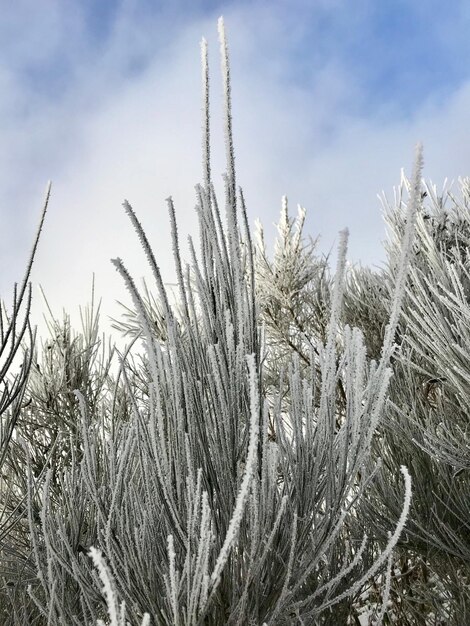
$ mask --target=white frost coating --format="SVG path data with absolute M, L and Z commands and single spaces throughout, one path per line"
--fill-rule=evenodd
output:
M 218 20 L 218 29 L 220 48 L 221 65 L 222 73 L 225 110 L 225 132 L 227 171 L 234 204 L 235 204 L 235 174 L 234 155 L 232 129 L 231 102 L 231 91 L 230 70 L 228 50 L 225 31 L 225 25 L 222 15 Z
M 258 383 L 254 353 L 246 356 L 248 364 L 250 379 L 251 412 L 250 431 L 250 438 L 247 458 L 245 472 L 237 499 L 234 511 L 229 526 L 225 540 L 218 557 L 211 577 L 212 593 L 214 592 L 220 580 L 220 575 L 227 560 L 230 549 L 236 538 L 241 521 L 249 490 L 250 483 L 253 476 L 257 458 L 256 454 L 259 436 L 259 408 Z
M 410 474 L 405 466 L 401 466 L 401 471 L 403 475 L 405 483 L 405 491 L 404 502 L 402 512 L 396 528 L 387 545 L 383 552 L 376 560 L 369 570 L 350 588 L 330 601 L 322 605 L 323 610 L 358 592 L 361 587 L 368 579 L 372 578 L 383 564 L 389 557 L 396 545 L 405 525 L 409 512 L 411 501 L 412 490 Z
M 386 329 L 382 352 L 383 358 L 381 364 L 382 368 L 388 360 L 388 356 L 392 348 L 395 332 L 399 317 L 405 289 L 405 285 L 410 263 L 410 259 L 415 229 L 416 217 L 421 196 L 421 180 L 423 164 L 422 144 L 416 145 L 416 154 L 410 192 L 410 198 L 406 218 L 406 224 L 398 273 L 389 322 Z
M 349 233 L 348 229 L 344 229 L 340 234 L 340 240 L 338 246 L 338 253 L 337 266 L 335 276 L 335 283 L 332 298 L 331 311 L 327 336 L 327 342 L 324 353 L 325 362 L 324 377 L 322 383 L 320 405 L 320 415 L 328 415 L 328 408 L 334 396 L 336 369 L 336 347 L 337 331 L 339 324 L 343 296 L 345 276 L 345 268 L 348 240 Z M 334 413 L 330 409 L 330 414 Z
M 111 622 L 111 626 L 119 626 L 117 606 L 117 600 L 115 591 L 113 587 L 111 574 L 103 559 L 101 551 L 93 547 L 90 546 L 89 555 L 92 559 L 95 566 L 103 583 L 103 590 L 107 604 L 108 612 Z
M 211 181 L 210 154 L 210 127 L 209 104 L 209 76 L 208 53 L 208 45 L 206 40 L 204 37 L 201 42 L 201 58 L 203 101 L 203 138 L 202 142 L 203 154 L 204 184 L 206 192 L 208 195 L 208 200 L 210 203 L 210 185 Z
M 168 537 L 168 547 L 169 565 L 170 575 L 171 597 L 171 602 L 173 614 L 173 622 L 175 626 L 179 626 L 178 606 L 177 599 L 177 586 L 175 562 L 176 557 L 174 547 L 174 542 L 173 535 L 170 534 Z
M 88 554 L 92 559 L 95 566 L 103 583 L 103 591 L 106 600 L 110 622 L 109 626 L 126 626 L 125 619 L 125 604 L 124 600 L 119 607 L 116 594 L 114 587 L 112 576 L 103 558 L 101 551 L 91 546 Z M 141 626 L 150 626 L 150 613 L 145 613 L 142 619 Z M 97 619 L 97 626 L 106 626 L 103 620 Z
M 389 597 L 390 593 L 391 583 L 391 577 L 393 561 L 393 552 L 390 552 L 388 559 L 385 581 L 385 587 L 382 596 L 382 605 L 377 621 L 376 626 L 382 626 L 388 604 Z
M 292 246 L 296 253 L 299 253 L 302 235 L 302 232 L 305 221 L 306 215 L 306 209 L 299 204 L 297 205 L 298 213 L 296 223 L 296 230 L 293 236 L 292 241 Z
M 120 258 L 110 259 L 116 269 L 122 277 L 130 294 L 136 311 L 143 330 L 146 341 L 145 343 L 148 355 L 153 382 L 157 385 L 158 379 L 158 373 L 157 360 L 151 327 L 151 323 L 145 310 L 145 307 L 140 296 L 133 280 Z
M 297 512 L 294 512 L 293 525 L 291 539 L 291 545 L 287 567 L 286 575 L 282 589 L 271 617 L 272 622 L 275 623 L 283 604 L 284 600 L 287 595 L 289 584 L 292 574 L 293 563 L 295 554 L 295 550 L 297 543 Z

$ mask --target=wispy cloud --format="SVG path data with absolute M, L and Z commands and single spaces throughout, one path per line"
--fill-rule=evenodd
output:
M 436 2 L 412 3 L 330 2 L 191 3 L 190 12 L 183 2 L 156 10 L 151 2 L 91 3 L 49 1 L 44 4 L 22 1 L 5 10 L 0 27 L 2 58 L 0 65 L 0 210 L 2 235 L 0 293 L 8 295 L 12 282 L 20 278 L 47 179 L 53 179 L 52 202 L 33 277 L 42 284 L 56 310 L 73 308 L 87 300 L 92 272 L 97 274 L 97 289 L 104 297 L 105 313 L 114 313 L 113 300 L 124 298 L 124 290 L 108 259 L 120 254 L 136 276 L 147 274 L 145 263 L 120 205 L 128 198 L 146 227 L 167 280 L 173 279 L 165 198 L 172 193 L 179 217 L 181 236 L 196 235 L 194 184 L 201 180 L 200 151 L 200 91 L 199 40 L 204 34 L 210 46 L 214 135 L 214 176 L 217 182 L 224 169 L 216 17 L 225 14 L 232 61 L 234 126 L 239 183 L 243 185 L 252 222 L 259 216 L 269 236 L 270 224 L 278 219 L 281 195 L 287 194 L 294 209 L 297 201 L 307 207 L 307 230 L 314 236 L 321 234 L 321 250 L 329 251 L 342 227 L 350 227 L 350 258 L 372 265 L 384 259 L 380 241 L 386 237 L 376 194 L 397 184 L 401 168 L 410 166 L 415 142 L 422 140 L 425 148 L 425 175 L 440 184 L 444 178 L 468 174 L 470 144 L 464 137 L 470 100 L 469 72 L 464 62 L 470 52 L 467 38 L 469 11 L 462 1 L 444 9 Z

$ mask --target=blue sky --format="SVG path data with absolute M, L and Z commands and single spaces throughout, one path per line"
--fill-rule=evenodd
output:
M 52 198 L 33 278 L 43 286 L 56 312 L 86 303 L 94 270 L 105 313 L 115 314 L 114 299 L 126 300 L 124 289 L 108 260 L 121 255 L 135 276 L 147 275 L 145 262 L 120 206 L 125 197 L 131 202 L 148 231 L 167 281 L 174 280 L 165 197 L 174 196 L 182 237 L 196 233 L 194 185 L 201 180 L 200 147 L 200 85 L 199 42 L 203 35 L 209 40 L 212 79 L 213 171 L 216 182 L 224 171 L 217 17 L 224 14 L 231 56 L 235 144 L 239 182 L 243 186 L 252 224 L 259 217 L 270 242 L 285 193 L 294 216 L 298 202 L 307 208 L 307 233 L 320 238 L 319 251 L 327 252 L 336 245 L 338 230 L 350 227 L 350 260 L 372 265 L 384 262 L 381 242 L 386 235 L 377 194 L 384 190 L 390 198 L 400 179 L 400 169 L 410 172 L 415 142 L 424 142 L 425 176 L 441 187 L 444 179 L 470 175 L 470 144 L 467 133 L 470 104 L 470 6 L 469 2 L 340 0 L 221 2 L 73 0 L 20 0 L 3 4 L 0 22 L 0 267 L 0 294 L 8 300 L 13 281 L 21 278 L 48 179 L 53 179 Z M 37 315 L 42 308 L 36 291 Z

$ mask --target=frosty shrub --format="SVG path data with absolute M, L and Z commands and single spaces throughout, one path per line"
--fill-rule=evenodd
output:
M 123 326 L 134 342 L 118 355 L 119 371 L 113 378 L 109 370 L 109 352 L 100 352 L 96 318 L 91 311 L 81 335 L 74 335 L 68 323 L 51 322 L 51 337 L 29 379 L 32 408 L 23 410 L 17 424 L 24 438 L 23 482 L 18 490 L 26 499 L 27 532 L 9 537 L 9 552 L 16 550 L 16 567 L 2 573 L 3 624 L 98 624 L 220 625 L 345 624 L 354 617 L 354 604 L 368 580 L 382 576 L 377 624 L 385 620 L 395 551 L 411 507 L 411 476 L 403 464 L 392 476 L 395 510 L 384 527 L 385 541 L 376 539 L 383 527 L 368 519 L 370 494 L 379 475 L 383 481 L 382 462 L 372 454 L 377 430 L 385 416 L 392 371 L 391 366 L 421 194 L 421 153 L 418 149 L 407 215 L 383 338 L 375 361 L 368 359 L 362 331 L 341 323 L 347 282 L 346 263 L 348 232 L 341 232 L 336 271 L 330 278 L 322 261 L 310 271 L 299 250 L 300 240 L 285 238 L 276 253 L 288 259 L 290 274 L 276 276 L 283 307 L 300 292 L 315 277 L 328 299 L 316 323 L 319 339 L 312 343 L 307 333 L 289 336 L 291 353 L 269 346 L 272 326 L 264 314 L 272 303 L 259 287 L 258 265 L 263 239 L 253 245 L 243 193 L 236 185 L 232 132 L 230 75 L 223 21 L 218 21 L 225 100 L 224 119 L 227 162 L 224 223 L 211 179 L 207 43 L 202 41 L 204 124 L 203 156 L 204 180 L 196 189 L 200 251 L 189 238 L 191 264 L 182 264 L 174 205 L 167 199 L 179 293 L 178 306 L 172 305 L 151 246 L 131 204 L 123 203 L 152 271 L 154 285 L 142 296 L 122 259 L 112 260 L 133 299 Z M 19 450 L 10 456 L 11 467 L 19 457 Z M 283 211 L 284 228 L 288 223 L 286 202 Z M 296 284 L 288 276 L 300 275 Z
M 409 467 L 415 485 L 409 523 L 399 542 L 391 584 L 393 607 L 389 614 L 394 624 L 460 624 L 468 622 L 469 602 L 469 494 L 468 367 L 467 347 L 468 343 L 469 271 L 468 248 L 470 239 L 468 179 L 462 179 L 458 196 L 445 187 L 440 196 L 433 185 L 424 183 L 416 217 L 416 230 L 402 308 L 394 338 L 397 348 L 392 358 L 394 372 L 386 412 L 373 441 L 372 459 L 383 458 L 384 464 L 368 495 L 367 506 L 362 512 L 379 540 L 386 541 L 389 518 L 399 513 L 401 505 L 401 490 L 394 477 L 402 463 Z M 283 206 L 273 261 L 268 260 L 263 243 L 255 257 L 262 316 L 267 332 L 267 344 L 276 358 L 270 360 L 267 382 L 273 386 L 285 361 L 297 354 L 305 370 L 310 367 L 309 351 L 323 341 L 324 331 L 318 320 L 328 318 L 331 310 L 330 293 L 332 280 L 326 260 L 315 256 L 313 243 L 305 244 L 301 235 L 305 215 L 302 209 L 295 224 L 285 216 L 287 206 Z M 392 205 L 384 199 L 385 216 L 392 236 L 387 244 L 388 266 L 376 272 L 356 265 L 348 269 L 339 337 L 348 325 L 357 326 L 363 332 L 368 358 L 378 360 L 380 356 L 397 279 L 408 204 L 413 191 L 410 181 L 403 175 Z M 337 401 L 339 411 L 344 394 L 338 378 Z M 284 389 L 286 411 L 289 405 L 290 391 L 287 384 Z M 361 596 L 372 593 L 380 581 L 374 581 Z M 339 338 L 339 355 L 343 351 Z
M 390 391 L 391 398 L 379 453 L 384 459 L 383 483 L 376 482 L 385 505 L 383 522 L 399 505 L 399 492 L 389 486 L 396 467 L 406 462 L 414 479 L 414 497 L 407 531 L 403 536 L 402 575 L 414 590 L 404 601 L 417 620 L 428 611 L 446 624 L 462 624 L 468 621 L 470 612 L 470 441 L 468 410 L 470 404 L 469 369 L 470 358 L 468 321 L 470 314 L 468 246 L 470 242 L 469 197 L 468 179 L 460 180 L 460 198 L 445 188 L 440 196 L 432 184 L 425 185 L 417 218 L 416 236 L 401 317 L 401 346 Z M 404 178 L 396 194 L 394 207 L 386 206 L 386 214 L 392 236 L 388 249 L 389 260 L 388 275 L 392 281 L 397 268 L 398 242 L 405 226 L 404 199 L 410 183 Z M 369 513 L 378 521 L 376 506 Z
M 15 432 L 22 418 L 22 411 L 29 402 L 25 397 L 29 372 L 32 365 L 36 331 L 32 329 L 29 318 L 32 298 L 30 278 L 31 271 L 46 213 L 50 192 L 49 184 L 32 250 L 21 285 L 14 284 L 12 310 L 8 311 L 4 302 L 0 301 L 0 513 L 0 565 L 4 571 L 8 568 L 8 558 L 16 559 L 17 555 L 12 551 L 7 549 L 12 536 L 17 534 L 25 503 L 25 491 L 18 490 L 15 478 L 16 462 L 10 463 L 12 447 L 20 445 Z M 19 372 L 13 373 L 19 366 Z
M 109 373 L 112 352 L 98 336 L 99 308 L 95 312 L 93 303 L 82 315 L 82 333 L 73 332 L 67 315 L 61 323 L 50 314 L 48 322 L 50 337 L 35 354 L 26 388 L 27 402 L 16 425 L 16 438 L 11 442 L 6 459 L 10 469 L 9 482 L 16 487 L 8 504 L 9 508 L 18 507 L 24 509 L 24 501 L 28 502 L 27 518 L 34 524 L 36 533 L 41 521 L 41 490 L 30 490 L 29 476 L 36 480 L 38 486 L 49 470 L 48 497 L 57 508 L 70 506 L 69 499 L 73 494 L 63 488 L 66 471 L 82 460 L 84 452 L 84 437 L 79 416 L 79 407 L 75 391 L 79 390 L 87 400 L 93 428 L 108 431 L 110 422 L 110 408 L 114 399 L 117 414 L 121 419 L 127 414 L 122 412 L 123 403 Z M 11 588 L 19 579 L 23 585 L 35 581 L 38 569 L 31 554 L 31 535 L 28 519 L 24 519 L 14 534 L 10 533 L 4 547 L 5 558 L 9 563 L 7 584 Z M 76 548 L 85 553 L 83 544 L 88 545 L 96 536 L 95 524 L 88 519 L 92 512 L 85 507 L 74 505 L 69 522 L 70 531 L 76 538 Z M 30 611 L 35 609 L 31 598 L 25 597 L 22 609 L 25 623 L 31 620 Z M 5 598 L 0 604 L 8 614 L 12 609 Z M 82 503 L 82 493 L 78 490 L 73 497 L 76 503 Z M 26 454 L 24 448 L 26 441 L 29 445 Z

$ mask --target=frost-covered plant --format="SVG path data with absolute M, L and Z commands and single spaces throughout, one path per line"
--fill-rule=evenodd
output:
M 271 389 L 281 391 L 284 400 L 289 399 L 288 390 L 279 390 L 279 375 L 282 370 L 287 370 L 294 354 L 298 357 L 300 370 L 304 376 L 314 363 L 318 366 L 319 344 L 325 344 L 331 310 L 331 296 L 334 280 L 331 274 L 327 258 L 318 259 L 315 255 L 316 242 L 310 240 L 308 244 L 303 243 L 302 234 L 305 218 L 305 210 L 299 206 L 297 218 L 295 222 L 289 218 L 287 197 L 282 200 L 281 218 L 277 226 L 278 236 L 275 242 L 273 261 L 269 259 L 265 244 L 263 227 L 258 220 L 257 225 L 254 254 L 255 266 L 255 288 L 259 311 L 259 322 L 263 325 L 267 347 L 267 357 L 264 361 L 263 374 L 263 384 L 268 393 Z M 344 402 L 344 394 L 339 393 L 338 402 Z M 342 392 L 342 383 L 338 380 L 338 390 Z M 310 361 L 313 352 L 314 362 Z M 273 428 L 270 436 L 274 436 Z
M 423 611 L 423 604 L 449 624 L 458 624 L 467 622 L 470 608 L 470 503 L 467 496 L 470 491 L 470 434 L 468 426 L 468 408 L 470 404 L 469 367 L 470 361 L 468 324 L 470 313 L 468 246 L 470 242 L 469 193 L 468 178 L 460 181 L 460 198 L 445 188 L 440 196 L 433 185 L 425 184 L 417 220 L 416 237 L 401 317 L 402 339 L 391 388 L 391 399 L 380 454 L 387 460 L 384 478 L 387 484 L 382 487 L 382 501 L 386 503 L 386 516 L 396 509 L 399 501 L 388 485 L 397 465 L 407 463 L 415 478 L 415 493 L 409 526 L 404 537 L 404 548 L 411 553 L 411 566 L 417 564 L 422 573 L 416 612 Z M 392 238 L 388 246 L 390 276 L 394 275 L 397 253 L 396 242 L 404 228 L 403 201 L 409 183 L 404 177 L 395 198 L 395 207 L 386 206 L 388 222 L 391 228 Z M 460 584 L 456 583 L 455 572 L 459 572 Z
M 38 575 L 29 585 L 28 594 L 36 613 L 26 616 L 34 624 L 84 624 L 110 619 L 112 624 L 143 623 L 168 624 L 345 624 L 352 601 L 369 578 L 381 573 L 390 581 L 391 557 L 407 519 L 411 501 L 411 479 L 405 466 L 397 471 L 403 480 L 400 509 L 390 522 L 387 540 L 379 551 L 368 551 L 375 529 L 362 520 L 360 506 L 380 470 L 380 462 L 371 458 L 372 441 L 384 414 L 392 371 L 390 365 L 411 247 L 421 168 L 419 152 L 412 196 L 389 322 L 377 361 L 368 363 L 362 332 L 340 324 L 346 281 L 347 230 L 341 234 L 337 268 L 329 286 L 329 311 L 320 322 L 323 335 L 314 345 L 298 344 L 310 361 L 301 368 L 301 352 L 284 361 L 277 388 L 266 389 L 263 376 L 269 350 L 260 321 L 260 302 L 256 290 L 255 256 L 243 195 L 236 185 L 232 133 L 230 77 L 223 21 L 219 25 L 224 86 L 227 169 L 225 180 L 225 227 L 211 180 L 207 43 L 202 44 L 204 103 L 204 185 L 196 187 L 201 250 L 198 258 L 190 237 L 191 267 L 181 263 L 174 205 L 168 201 L 179 296 L 178 314 L 170 301 L 149 241 L 130 203 L 124 205 L 152 269 L 161 315 L 158 329 L 149 307 L 120 258 L 113 261 L 131 294 L 144 354 L 133 360 L 122 354 L 115 395 L 97 403 L 84 386 L 70 396 L 68 386 L 59 413 L 72 416 L 75 438 L 67 462 L 35 476 L 32 452 L 26 445 L 28 515 L 31 549 Z M 55 352 L 45 383 L 51 384 L 66 365 Z M 26 623 L 25 612 L 11 617 L 7 624 Z M 128 406 L 124 418 L 114 419 L 117 404 Z M 82 370 L 81 362 L 72 350 L 74 375 Z M 388 585 L 385 581 L 382 615 L 385 619 Z M 288 381 L 287 407 L 283 397 L 284 381 Z
M 89 410 L 89 423 L 86 428 L 107 432 L 114 422 L 126 419 L 127 409 L 122 400 L 122 392 L 109 375 L 111 355 L 98 337 L 99 306 L 95 312 L 93 302 L 82 316 L 82 333 L 73 332 L 67 315 L 61 324 L 51 313 L 48 322 L 50 338 L 42 343 L 42 351 L 35 351 L 25 391 L 26 400 L 15 428 L 15 436 L 10 443 L 6 458 L 11 496 L 4 506 L 18 512 L 20 523 L 7 536 L 1 549 L 2 569 L 5 585 L 0 593 L 0 606 L 15 623 L 33 623 L 36 610 L 34 603 L 26 593 L 27 585 L 35 582 L 37 569 L 34 559 L 35 542 L 40 545 L 44 531 L 42 524 L 43 491 L 40 486 L 47 471 L 48 503 L 57 511 L 62 510 L 61 521 L 66 527 L 75 549 L 85 554 L 85 547 L 96 538 L 93 510 L 85 506 L 71 506 L 70 497 L 81 503 L 83 499 L 83 490 L 73 479 L 84 453 L 84 428 L 78 416 L 78 402 L 74 391 L 78 388 L 87 399 Z M 71 477 L 65 474 L 70 469 Z
M 394 338 L 399 348 L 392 360 L 394 370 L 386 416 L 373 443 L 373 457 L 383 457 L 385 467 L 370 493 L 369 523 L 385 541 L 389 517 L 397 513 L 401 501 L 400 490 L 391 489 L 398 466 L 407 463 L 415 482 L 415 495 L 410 517 L 414 520 L 399 547 L 392 577 L 393 616 L 396 623 L 466 623 L 469 608 L 468 541 L 468 462 L 470 446 L 468 436 L 468 360 L 466 354 L 469 281 L 468 252 L 470 237 L 468 179 L 463 179 L 459 196 L 446 189 L 439 196 L 434 186 L 424 183 L 416 219 L 416 233 L 402 310 Z M 316 345 L 320 334 L 316 320 L 321 309 L 318 302 L 328 303 L 315 271 L 322 262 L 297 242 L 296 246 L 307 268 L 298 259 L 296 266 L 286 256 L 278 255 L 277 268 L 262 255 L 260 259 L 259 286 L 266 307 L 261 309 L 268 335 L 267 344 L 286 359 L 300 350 L 291 338 L 302 338 L 303 345 Z M 386 204 L 386 217 L 392 236 L 388 246 L 389 266 L 379 272 L 360 267 L 349 267 L 340 332 L 347 324 L 357 326 L 363 331 L 368 357 L 377 360 L 380 355 L 397 275 L 401 243 L 404 233 L 410 181 L 403 175 L 392 206 Z M 299 292 L 294 291 L 286 298 L 275 283 L 285 261 L 288 275 L 294 266 L 299 267 L 299 276 L 289 279 L 293 286 L 310 271 L 311 277 Z M 280 365 L 273 359 L 270 380 L 279 374 Z M 292 237 L 290 223 L 284 219 L 283 237 Z
M 29 321 L 32 296 L 29 279 L 47 209 L 50 193 L 49 184 L 32 250 L 23 280 L 19 287 L 15 284 L 14 289 L 12 311 L 8 312 L 4 302 L 0 301 L 0 566 L 3 571 L 8 568 L 9 559 L 18 557 L 14 551 L 8 549 L 10 540 L 13 535 L 21 534 L 19 528 L 25 501 L 25 494 L 18 493 L 13 477 L 16 469 L 21 462 L 22 453 L 17 457 L 10 455 L 11 449 L 16 444 L 18 424 L 22 410 L 29 402 L 26 396 L 28 376 L 32 366 L 35 338 L 35 334 Z M 13 375 L 12 371 L 19 365 L 19 372 Z M 0 618 L 3 608 L 0 602 Z M 21 364 L 17 361 L 21 357 Z
M 149 393 L 150 423 L 163 417 L 157 413 L 152 419 L 151 408 L 176 395 L 171 404 L 179 407 L 174 418 L 181 428 L 164 419 L 157 443 L 167 442 L 155 457 L 159 485 L 177 538 L 183 533 L 177 512 L 184 493 L 178 493 L 183 465 L 189 476 L 197 474 L 192 456 L 204 457 L 199 469 L 213 513 L 217 512 L 220 522 L 213 537 L 216 548 L 212 575 L 208 569 L 185 603 L 177 579 L 191 579 L 188 558 L 179 577 L 174 564 L 177 558 L 173 546 L 169 551 L 168 614 L 176 624 L 186 615 L 186 623 L 193 623 L 185 610 L 188 601 L 195 611 L 199 597 L 199 621 L 205 616 L 215 622 L 245 621 L 253 617 L 250 597 L 258 598 L 257 614 L 260 619 L 259 594 L 253 572 L 259 571 L 267 553 L 257 555 L 260 537 L 259 518 L 268 504 L 272 516 L 277 507 L 271 505 L 277 500 L 281 508 L 271 522 L 286 532 L 281 516 L 285 506 L 294 505 L 294 533 L 287 542 L 278 542 L 273 562 L 290 543 L 287 576 L 276 602 L 265 605 L 263 619 L 276 620 L 297 615 L 311 619 L 360 588 L 362 580 L 351 586 L 345 577 L 359 569 L 366 542 L 358 549 L 350 548 L 351 565 L 338 562 L 338 539 L 346 519 L 371 479 L 364 471 L 372 437 L 383 407 L 390 371 L 387 366 L 392 348 L 391 334 L 396 326 L 404 280 L 399 281 L 390 325 L 380 364 L 366 372 L 360 333 L 347 330 L 344 337 L 345 357 L 338 368 L 336 339 L 342 296 L 347 235 L 343 234 L 333 294 L 333 304 L 324 343 L 318 345 L 322 385 L 315 393 L 314 377 L 301 378 L 297 360 L 290 365 L 289 377 L 297 392 L 291 410 L 293 436 L 289 441 L 279 408 L 272 411 L 279 438 L 275 445 L 283 471 L 282 500 L 275 482 L 269 482 L 267 425 L 268 405 L 261 412 L 259 403 L 262 348 L 257 329 L 254 268 L 243 197 L 239 197 L 245 224 L 242 256 L 238 232 L 231 132 L 229 79 L 225 45 L 222 37 L 225 85 L 228 170 L 226 181 L 227 235 L 222 230 L 216 199 L 208 178 L 206 186 L 198 189 L 202 252 L 202 261 L 198 262 L 190 241 L 201 318 L 197 316 L 189 269 L 183 277 L 173 209 L 170 203 L 176 266 L 185 318 L 185 334 L 173 314 L 152 251 L 130 205 L 125 205 L 153 268 L 167 326 L 165 352 L 156 341 L 153 324 L 131 278 L 120 259 L 115 262 L 131 293 L 146 345 L 150 381 Z M 186 397 L 196 399 L 203 389 L 210 389 L 211 400 L 222 423 L 211 421 L 211 410 L 202 420 Z M 336 381 L 340 369 L 349 370 L 345 380 L 346 414 L 339 427 L 335 421 Z M 241 598 L 232 607 L 228 600 L 233 597 L 233 573 L 244 564 L 243 551 L 247 558 L 248 576 L 242 577 L 244 588 Z M 399 526 L 386 551 L 365 574 L 366 579 L 385 561 L 402 528 L 409 503 L 409 489 Z M 230 579 L 221 579 L 230 549 L 234 554 Z M 248 500 L 258 525 L 251 527 L 243 511 Z M 245 545 L 239 540 L 236 551 L 234 543 L 245 519 Z M 169 374 L 172 382 L 164 396 L 159 389 Z M 410 226 L 404 248 L 403 271 L 412 231 Z M 164 458 L 171 483 L 159 465 Z M 254 349 L 246 372 L 243 359 Z M 190 536 L 181 544 L 187 555 Z M 211 542 L 202 548 L 208 559 Z M 316 393 L 319 398 L 318 411 L 311 411 L 315 405 Z M 293 565 L 297 574 L 289 587 Z M 213 612 L 222 604 L 226 614 Z M 258 432 L 264 429 L 264 440 L 258 441 Z M 222 475 L 228 482 L 223 490 L 220 482 Z M 227 403 L 235 389 L 237 400 Z M 247 267 L 252 280 L 244 279 Z M 168 467 L 171 458 L 181 461 Z M 315 373 L 315 362 L 311 361 L 311 372 Z M 268 590 L 275 580 L 267 579 Z M 233 494 L 227 503 L 226 491 Z M 209 471 L 214 464 L 219 471 Z M 313 478 L 311 485 L 304 479 Z
M 5 303 L 1 301 L 0 312 L 0 387 L 1 391 L 0 402 L 0 470 L 2 468 L 12 435 L 19 416 L 20 408 L 23 401 L 28 375 L 33 357 L 34 337 L 29 318 L 31 303 L 31 286 L 29 279 L 47 209 L 50 192 L 49 184 L 33 247 L 23 280 L 20 287 L 15 282 L 13 300 L 12 311 L 8 313 Z M 19 373 L 13 376 L 11 374 L 16 357 L 20 354 L 22 346 L 25 348 Z

